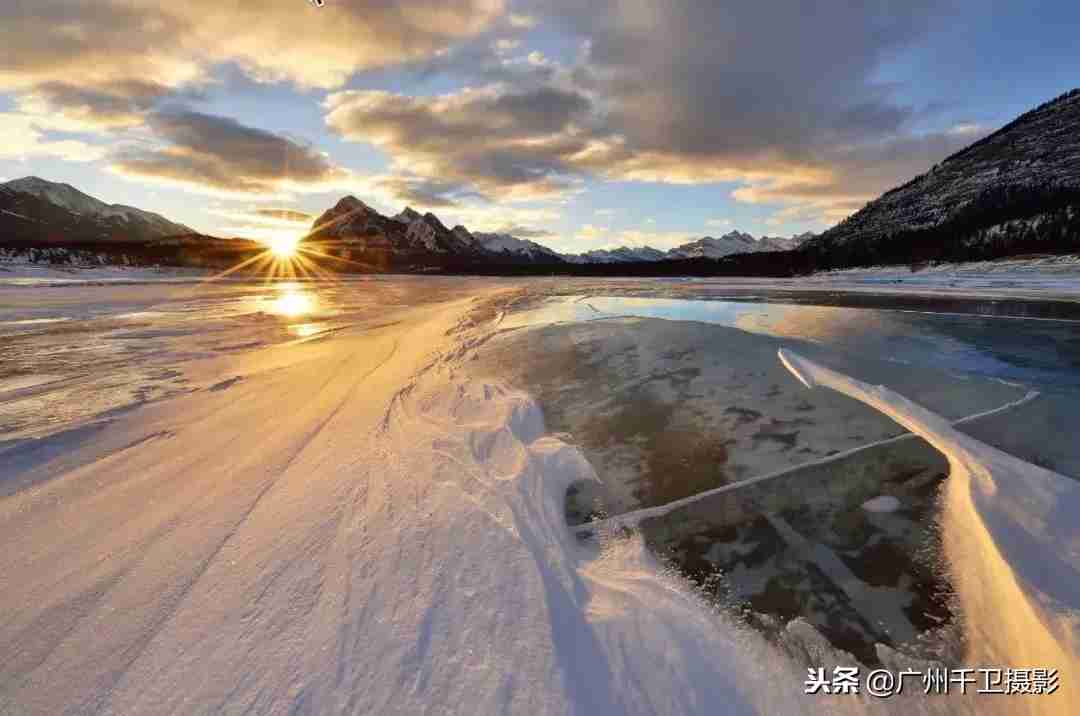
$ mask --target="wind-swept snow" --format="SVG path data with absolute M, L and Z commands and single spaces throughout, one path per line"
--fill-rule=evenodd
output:
M 596 478 L 578 450 L 545 434 L 541 415 L 533 399 L 504 385 L 467 378 L 460 368 L 489 329 L 462 330 L 470 299 L 402 310 L 398 324 L 281 349 L 244 354 L 203 368 L 207 375 L 233 376 L 205 390 L 116 416 L 86 441 L 77 434 L 59 434 L 64 451 L 37 450 L 19 463 L 18 490 L 0 502 L 0 712 L 25 714 L 100 713 L 600 714 L 792 713 L 815 705 L 802 694 L 804 673 L 755 634 L 733 627 L 675 578 L 665 577 L 637 538 L 612 542 L 602 553 L 578 544 L 565 525 L 564 494 L 570 482 Z

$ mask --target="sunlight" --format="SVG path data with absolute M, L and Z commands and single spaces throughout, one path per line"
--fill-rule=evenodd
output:
M 276 256 L 280 258 L 291 258 L 298 252 L 299 237 L 291 235 L 281 235 L 267 239 L 266 242 L 271 252 Z
M 287 317 L 298 317 L 312 313 L 315 308 L 315 300 L 312 294 L 304 291 L 286 290 L 270 301 L 268 308 L 270 313 Z

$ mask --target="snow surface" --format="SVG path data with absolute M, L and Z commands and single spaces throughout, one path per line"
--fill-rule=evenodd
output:
M 64 432 L 49 443 L 20 444 L 20 490 L 0 501 L 0 605 L 0 712 L 27 714 L 84 713 L 619 714 L 794 713 L 814 705 L 802 695 L 804 672 L 763 641 L 703 605 L 694 592 L 659 569 L 638 538 L 613 541 L 601 552 L 577 542 L 566 527 L 563 500 L 570 482 L 596 477 L 577 449 L 547 435 L 535 400 L 509 387 L 466 377 L 459 368 L 484 337 L 461 328 L 471 300 L 404 310 L 398 324 L 323 341 L 220 359 L 205 366 L 206 375 L 244 378 L 115 417 L 102 429 Z
M 63 248 L 43 248 L 36 250 L 39 255 L 39 261 L 32 261 L 26 250 L 0 249 L 0 286 L 61 285 L 71 283 L 100 282 L 138 282 L 203 277 L 212 273 L 206 269 L 191 267 L 136 266 L 111 263 L 117 258 L 84 251 L 74 251 Z
M 952 704 L 804 696 L 805 664 L 705 605 L 687 584 L 661 569 L 637 536 L 612 536 L 600 545 L 579 542 L 564 523 L 564 496 L 570 483 L 597 478 L 578 449 L 545 432 L 542 414 L 531 396 L 468 372 L 471 360 L 498 328 L 504 314 L 470 296 L 440 303 L 404 300 L 386 310 L 387 324 L 336 334 L 334 339 L 208 359 L 192 372 L 192 381 L 215 387 L 110 417 L 105 423 L 15 445 L 0 444 L 0 460 L 18 456 L 17 489 L 0 501 L 0 713 L 77 713 L 612 714 L 939 712 Z M 1074 655 L 1065 608 L 1076 608 L 1076 484 L 984 447 L 898 396 L 855 383 L 788 353 L 782 358 L 809 384 L 828 384 L 870 402 L 947 452 L 953 465 L 946 520 L 950 557 L 972 625 L 973 661 L 1063 667 L 1063 690 L 1054 705 L 1075 706 Z M 843 660 L 798 620 L 785 631 L 823 666 Z M 477 289 L 476 298 L 497 299 L 505 289 Z

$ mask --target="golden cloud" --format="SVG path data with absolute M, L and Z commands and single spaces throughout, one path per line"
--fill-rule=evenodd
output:
M 504 13 L 504 0 L 339 0 L 320 8 L 293 0 L 188 0 L 164 3 L 153 0 L 35 0 L 21 3 L 4 2 L 0 8 L 0 89 L 33 95 L 35 101 L 59 111 L 106 123 L 124 120 L 146 92 L 129 92 L 136 84 L 169 89 L 209 81 L 212 66 L 233 62 L 254 78 L 267 81 L 287 80 L 303 87 L 334 88 L 358 71 L 432 57 L 459 40 L 484 32 Z M 78 91 L 69 87 L 77 77 Z

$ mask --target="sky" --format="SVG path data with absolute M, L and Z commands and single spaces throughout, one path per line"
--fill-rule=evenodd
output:
M 1078 85 L 1080 68 L 1074 32 L 1080 25 L 1080 4 L 1070 0 L 784 0 L 326 0 L 322 8 L 307 0 L 6 0 L 0 8 L 0 180 L 32 175 L 69 183 L 105 201 L 139 206 L 212 235 L 266 238 L 303 233 L 321 212 L 349 193 L 391 216 L 408 205 L 473 230 L 506 232 L 572 252 L 628 245 L 671 246 L 737 229 L 756 235 L 784 236 L 827 228 L 891 187 L 904 182 L 1021 113 Z

